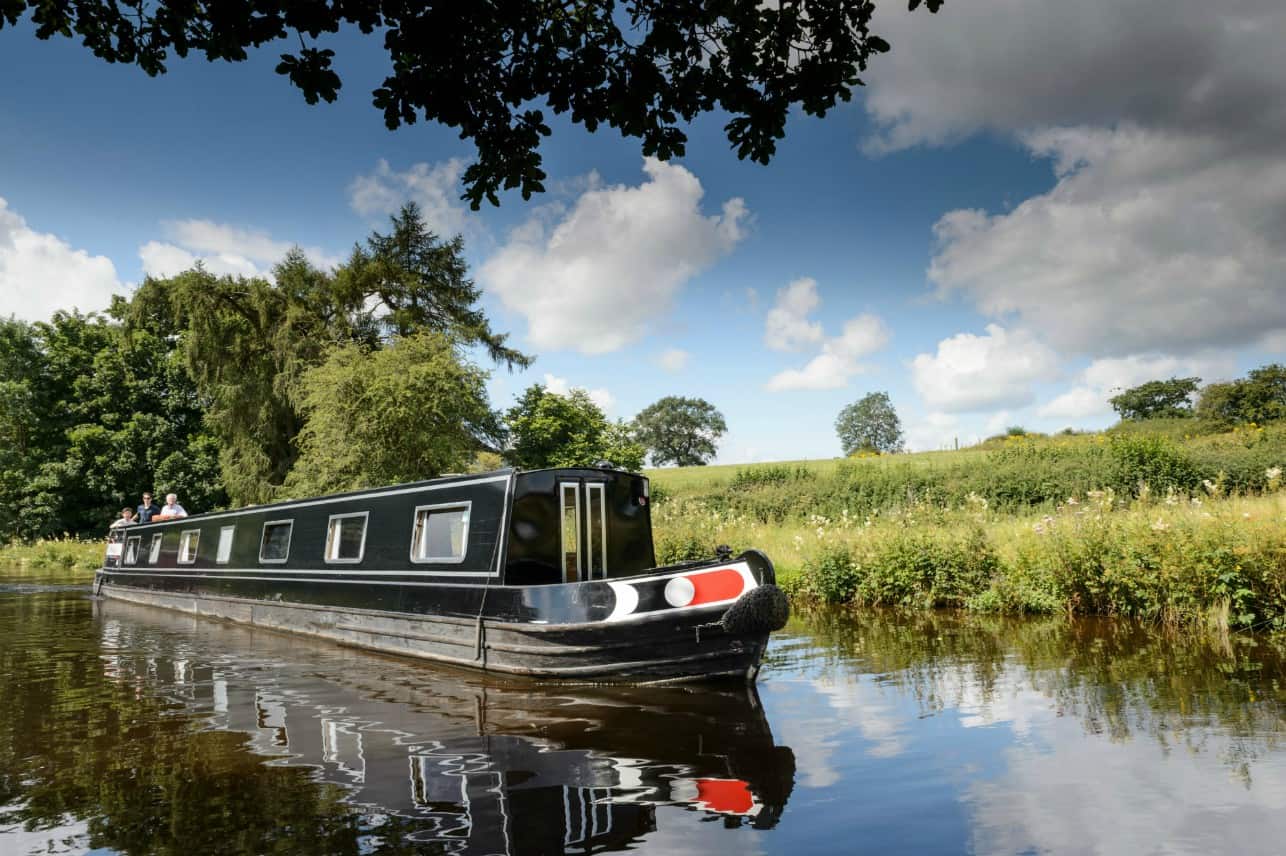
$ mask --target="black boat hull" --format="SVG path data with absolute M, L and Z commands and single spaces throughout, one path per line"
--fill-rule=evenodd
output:
M 593 595 L 602 584 L 584 583 L 579 597 L 574 593 L 556 600 L 589 605 L 577 619 L 557 623 L 547 620 L 508 621 L 516 592 L 495 587 L 469 609 L 475 614 L 442 615 L 364 608 L 291 599 L 291 586 L 256 587 L 241 594 L 158 578 L 144 580 L 107 569 L 100 571 L 96 591 L 101 596 L 216 619 L 330 640 L 341 644 L 461 667 L 552 680 L 593 683 L 638 683 L 722 680 L 755 681 L 771 627 L 755 627 L 749 632 L 730 632 L 721 621 L 731 606 L 727 602 L 686 609 L 665 609 L 628 616 L 626 620 L 603 619 L 603 608 Z M 727 565 L 714 564 L 658 570 L 649 577 L 612 581 L 619 587 L 626 584 L 645 589 L 678 576 L 707 574 Z M 758 553 L 738 557 L 756 584 L 743 594 L 773 585 L 772 565 Z

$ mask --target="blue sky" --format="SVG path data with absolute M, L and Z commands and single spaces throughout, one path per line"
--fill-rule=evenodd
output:
M 1214 11 L 1195 1 L 1066 4 L 980 0 L 932 16 L 881 10 L 874 29 L 894 43 L 893 53 L 875 59 L 860 97 L 822 120 L 796 116 L 769 167 L 736 160 L 714 115 L 692 126 L 687 157 L 667 164 L 645 163 L 636 142 L 559 123 L 543 149 L 550 193 L 525 203 L 516 195 L 474 214 L 459 202 L 458 177 L 473 152 L 448 129 L 421 124 L 389 133 L 368 97 L 387 63 L 376 43 L 345 35 L 332 40 L 345 84 L 337 104 L 310 106 L 273 71 L 277 51 L 268 50 L 237 66 L 178 60 L 163 78 L 101 63 L 70 41 L 37 42 L 24 24 L 0 37 L 0 304 L 0 313 L 40 319 L 56 308 L 98 309 L 147 275 L 173 273 L 200 257 L 217 272 L 264 273 L 286 247 L 297 243 L 321 263 L 334 262 L 405 199 L 416 199 L 443 233 L 460 231 L 493 323 L 539 359 L 528 373 L 495 372 L 491 395 L 501 407 L 532 381 L 591 389 L 614 417 L 629 417 L 664 394 L 704 396 L 725 412 L 730 430 L 719 455 L 726 462 L 832 456 L 840 452 L 832 425 L 840 408 L 872 390 L 889 390 L 914 449 L 968 443 L 1013 424 L 1044 430 L 1108 425 L 1112 390 L 1156 377 L 1195 374 L 1210 380 L 1230 378 L 1286 352 L 1286 154 L 1283 150 L 1286 10 L 1269 0 L 1245 0 Z

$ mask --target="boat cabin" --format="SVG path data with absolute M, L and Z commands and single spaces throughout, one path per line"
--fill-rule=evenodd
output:
M 423 482 L 153 522 L 112 530 L 105 569 L 151 575 L 235 578 L 253 572 L 255 578 L 308 577 L 419 578 L 523 586 L 606 579 L 635 575 L 655 567 L 647 478 L 606 467 L 520 471 L 511 470 L 441 478 Z

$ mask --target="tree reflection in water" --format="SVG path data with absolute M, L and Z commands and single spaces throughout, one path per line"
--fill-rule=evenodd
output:
M 92 604 L 82 594 L 0 597 L 0 807 L 0 829 L 46 830 L 72 850 L 98 846 L 129 853 L 214 852 L 347 853 L 351 852 L 556 853 L 624 848 L 656 830 L 658 806 L 682 806 L 748 829 L 774 827 L 793 787 L 794 759 L 788 747 L 776 746 L 754 690 L 541 688 L 529 683 L 506 683 L 298 639 L 112 602 Z

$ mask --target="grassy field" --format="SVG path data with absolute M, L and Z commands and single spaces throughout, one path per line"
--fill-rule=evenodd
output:
M 0 572 L 11 569 L 32 570 L 66 573 L 70 576 L 83 577 L 88 581 L 96 569 L 101 566 L 105 548 L 105 540 L 82 541 L 73 539 L 52 539 L 26 543 L 15 542 L 0 546 Z
M 913 607 L 957 607 L 1000 613 L 1070 612 L 1123 615 L 1175 622 L 1286 629 L 1286 499 L 1281 472 L 1286 465 L 1286 429 L 1249 427 L 1232 432 L 1183 434 L 1165 422 L 1150 432 L 1136 426 L 1104 434 L 1004 438 L 969 450 L 865 458 L 651 471 L 658 559 L 666 562 L 709 555 L 716 544 L 764 549 L 776 562 L 783 584 L 796 600 Z

